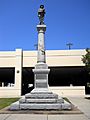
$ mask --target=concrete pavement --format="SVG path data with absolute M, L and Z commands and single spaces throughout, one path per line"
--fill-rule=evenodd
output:
M 75 115 L 77 114 L 73 115 L 60 115 L 62 114 L 58 115 L 44 115 L 38 114 L 40 115 L 32 114 L 0 114 L 0 120 L 90 120 L 83 114 L 79 114 Z
M 90 119 L 90 99 L 86 99 L 82 96 L 83 97 L 69 97 L 70 101 L 80 109 L 80 111 L 82 111 L 87 118 Z
M 83 112 L 85 113 L 83 114 L 51 114 L 53 115 L 47 114 L 0 114 L 0 120 L 90 120 L 90 100 L 84 99 L 84 97 L 69 97 L 69 98 L 72 102 L 73 103 Z

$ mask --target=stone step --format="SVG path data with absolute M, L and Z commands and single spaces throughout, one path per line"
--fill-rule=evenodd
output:
M 58 98 L 60 99 L 54 98 L 43 98 L 45 97 L 41 98 L 25 98 L 25 96 L 24 96 L 18 100 L 20 101 L 18 102 L 23 103 L 64 103 L 64 99 L 61 97 Z
M 47 89 L 49 88 L 36 88 L 34 89 L 29 93 L 28 94 L 32 93 L 30 94 L 54 94 L 52 92 Z
M 26 99 L 25 102 L 28 103 L 63 103 L 65 101 L 62 99 Z
M 19 105 L 21 106 L 19 106 L 21 110 L 61 110 L 62 109 L 62 105 L 58 103 L 48 104 L 49 103 L 44 104 L 42 103 L 38 104 L 30 103 L 32 104 L 26 103 L 22 104 Z
M 59 100 L 55 99 L 28 99 L 22 98 L 18 101 L 21 103 L 55 103 Z
M 26 99 L 26 103 L 56 103 L 58 101 L 55 99 Z
M 10 108 L 8 109 L 13 110 L 67 110 L 65 109 L 70 110 L 72 109 L 72 105 L 69 103 L 65 101 L 63 102 L 65 103 L 21 103 L 18 101 L 16 102 L 11 104 Z
M 34 99 L 32 98 L 37 99 L 50 99 L 55 98 L 53 99 L 58 99 L 58 95 L 54 94 L 26 94 L 25 96 L 26 100 L 28 98 Z
M 37 92 L 31 92 L 31 94 L 48 94 L 49 95 L 54 93 L 50 92 L 44 92 L 41 91 Z
M 61 97 L 61 99 L 32 99 L 28 98 L 30 99 L 22 98 L 18 101 L 21 103 L 64 103 L 64 101 Z

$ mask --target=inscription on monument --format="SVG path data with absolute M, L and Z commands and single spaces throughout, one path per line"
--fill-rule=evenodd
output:
M 36 79 L 46 79 L 47 77 L 47 75 L 45 74 L 36 74 Z
M 40 82 L 42 83 L 38 82 L 40 83 L 36 83 L 36 88 L 47 88 L 47 83 L 45 82 L 46 83 Z

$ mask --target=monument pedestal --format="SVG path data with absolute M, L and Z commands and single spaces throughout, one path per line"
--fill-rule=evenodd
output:
M 35 67 L 35 69 L 33 69 L 35 80 L 33 81 L 35 82 L 34 85 L 35 88 L 30 92 L 32 93 L 29 93 L 22 97 L 19 101 L 14 103 L 11 105 L 10 110 L 58 110 L 71 109 L 71 104 L 65 101 L 61 97 L 56 94 L 49 91 L 48 88 L 48 74 L 50 70 L 49 71 L 48 67 L 46 63 L 37 63 Z

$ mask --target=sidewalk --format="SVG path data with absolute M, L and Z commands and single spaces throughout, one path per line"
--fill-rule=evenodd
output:
M 83 114 L 58 114 L 54 115 L 56 114 L 51 115 L 45 114 L 0 114 L 0 120 L 90 120 L 90 100 L 85 99 L 82 97 L 69 97 L 69 98 L 72 102 L 74 104 L 77 106 L 78 106 L 79 109 L 83 112 L 85 113 Z
M 73 115 L 43 115 L 29 114 L 0 114 L 0 120 L 89 120 L 86 116 L 82 114 L 83 115 L 77 115 L 79 114 L 75 115 L 77 114 Z
M 84 98 L 85 97 L 69 97 L 70 101 L 80 109 L 80 111 L 82 111 L 89 120 L 90 118 L 90 98 L 89 100 Z

